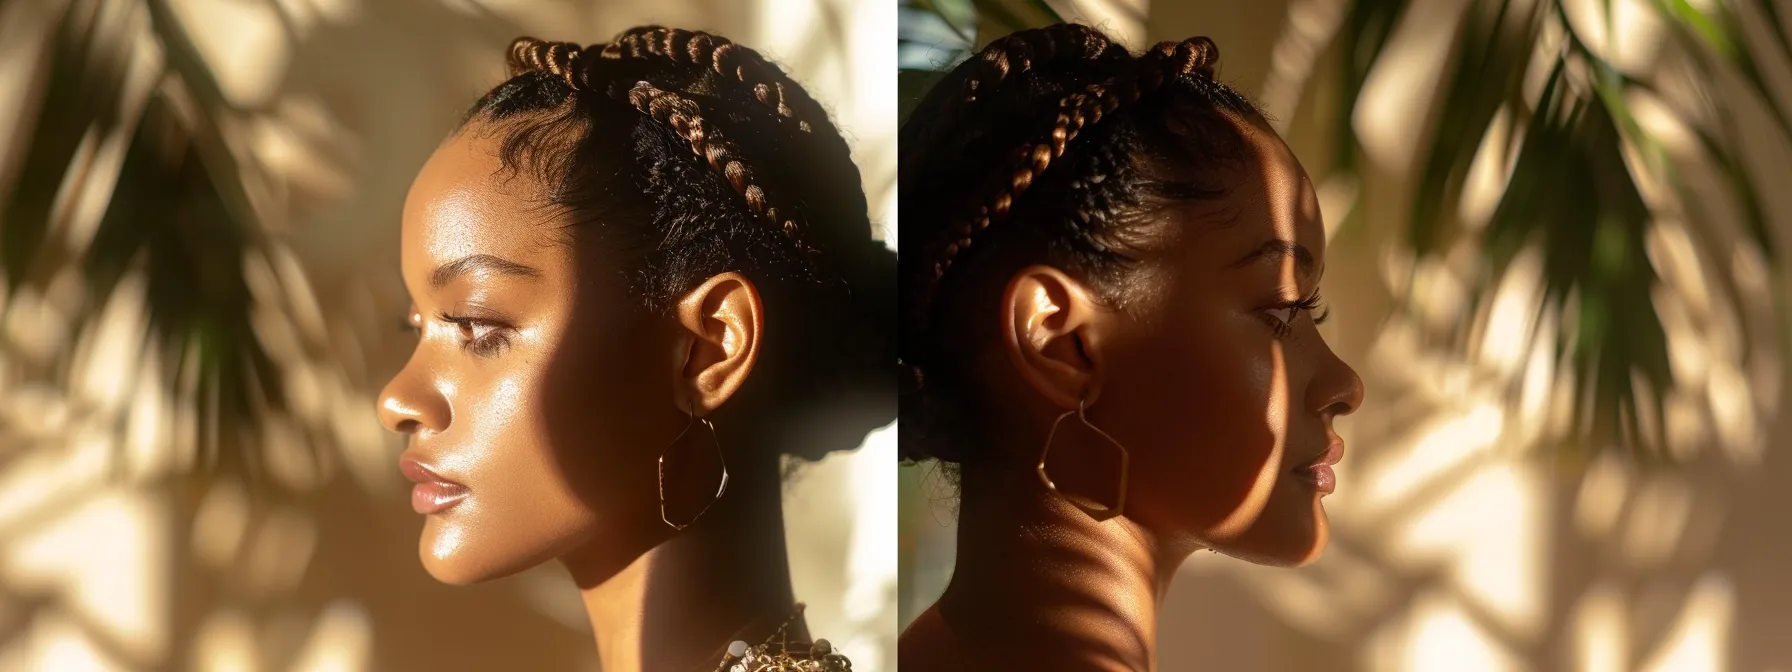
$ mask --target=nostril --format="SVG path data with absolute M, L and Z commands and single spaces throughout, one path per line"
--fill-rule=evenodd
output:
M 393 379 L 382 392 L 377 405 L 377 413 L 381 422 L 387 429 L 400 434 L 413 435 L 428 431 L 441 431 L 446 428 L 451 416 L 451 410 L 447 400 L 422 380 L 406 379 L 401 373 L 400 377 Z

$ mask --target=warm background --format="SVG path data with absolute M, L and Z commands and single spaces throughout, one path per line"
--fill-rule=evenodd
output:
M 1133 47 L 1207 34 L 1220 46 L 1220 75 L 1265 106 L 1316 182 L 1328 228 L 1326 340 L 1365 377 L 1369 393 L 1365 409 L 1337 423 L 1349 446 L 1337 493 L 1327 499 L 1334 535 L 1323 560 L 1302 570 L 1267 569 L 1203 553 L 1182 568 L 1158 625 L 1163 670 L 1537 670 L 1618 671 L 1792 670 L 1792 402 L 1785 393 L 1788 275 L 1782 261 L 1792 250 L 1792 34 L 1786 0 L 1269 0 L 1262 1 L 1078 0 L 1043 4 L 1118 34 Z M 971 38 L 979 45 L 1019 25 L 1042 23 L 1037 1 L 904 0 L 902 62 L 904 103 Z M 951 574 L 953 502 L 932 464 L 902 469 L 902 623 L 930 604 Z M 1515 170 L 1508 153 L 1545 115 L 1536 112 L 1551 65 L 1569 55 L 1564 84 L 1589 114 L 1550 143 L 1524 148 Z M 1598 370 L 1601 399 L 1633 399 L 1620 436 L 1592 439 L 1572 382 Z M 1488 268 L 1487 241 L 1532 225 L 1546 235 L 1504 267 Z M 1588 369 L 1554 353 L 1559 341 L 1597 363 Z M 1575 282 L 1566 306 L 1540 297 Z M 1758 193 L 1752 213 L 1736 188 L 1746 183 Z M 1673 378 L 1665 389 L 1646 382 L 1665 369 Z M 1596 185 L 1598 189 L 1550 191 L 1558 184 Z
M 885 3 L 813 0 L 0 0 L 0 385 L 0 670 L 592 670 L 596 657 L 575 588 L 556 565 L 473 589 L 439 586 L 417 564 L 415 517 L 394 462 L 401 443 L 374 420 L 373 395 L 406 356 L 415 338 L 399 328 L 406 301 L 397 273 L 398 212 L 412 175 L 467 105 L 503 77 L 503 49 L 517 35 L 593 43 L 636 24 L 659 23 L 719 32 L 776 58 L 835 112 L 863 169 L 876 223 L 894 221 L 894 10 Z M 787 501 L 793 574 L 813 631 L 851 654 L 859 671 L 895 669 L 894 446 L 884 431 L 859 450 L 807 468 L 792 482 Z

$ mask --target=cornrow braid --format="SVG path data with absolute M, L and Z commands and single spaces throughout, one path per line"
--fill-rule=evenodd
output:
M 741 86 L 752 94 L 753 99 L 775 111 L 781 122 L 791 124 L 803 135 L 821 143 L 843 169 L 835 176 L 833 190 L 854 199 L 854 207 L 865 207 L 859 170 L 844 136 L 830 121 L 826 110 L 786 73 L 755 51 L 710 33 L 657 26 L 642 26 L 623 32 L 602 50 L 602 58 L 616 60 L 623 59 L 658 60 L 714 73 L 727 82 Z
M 513 40 L 508 50 L 507 62 L 509 73 L 512 77 L 529 72 L 544 72 L 561 78 L 571 90 L 583 90 L 586 82 L 582 68 L 577 66 L 584 49 L 580 45 L 568 42 L 552 42 L 524 36 Z
M 928 154 L 966 128 L 961 122 L 970 116 L 980 103 L 1001 90 L 1024 74 L 1065 64 L 1102 60 L 1122 60 L 1130 57 L 1125 50 L 1094 29 L 1078 24 L 1055 24 L 1050 26 L 1020 31 L 993 41 L 970 60 L 974 67 L 959 84 L 961 95 L 950 100 L 931 124 L 912 140 L 921 150 L 916 156 Z
M 784 102 L 793 98 L 817 111 L 825 123 L 825 112 L 797 86 L 786 87 L 787 77 L 755 52 L 712 34 L 650 26 L 630 30 L 599 51 L 604 60 L 659 57 L 681 64 L 706 68 L 754 87 L 755 99 L 776 109 L 781 119 L 796 121 L 802 133 L 810 134 L 812 127 Z M 626 92 L 627 102 L 645 115 L 673 129 L 718 174 L 743 198 L 755 216 L 788 238 L 801 254 L 813 260 L 818 250 L 802 237 L 796 208 L 773 206 L 738 146 L 724 140 L 719 130 L 707 124 L 699 103 L 641 80 Z M 560 78 L 572 91 L 591 91 L 591 64 L 580 62 L 585 49 L 574 43 L 545 41 L 526 36 L 513 40 L 507 53 L 511 76 L 529 72 L 541 72 Z M 845 150 L 844 142 L 830 126 L 825 129 Z M 857 182 L 856 165 L 851 176 Z M 690 60 L 676 58 L 682 54 Z
M 1207 37 L 1196 37 L 1180 42 L 1162 42 L 1140 57 L 1138 67 L 1128 75 L 1089 85 L 1080 91 L 1060 97 L 1050 129 L 1036 142 L 1024 145 L 1015 151 L 1014 165 L 1008 173 L 1009 179 L 998 186 L 996 195 L 979 205 L 975 215 L 963 221 L 944 244 L 940 259 L 934 263 L 934 285 L 943 277 L 956 257 L 969 247 L 975 234 L 1007 217 L 1014 203 L 1051 165 L 1086 126 L 1095 124 L 1118 108 L 1160 89 L 1165 83 L 1189 74 L 1211 80 L 1218 55 L 1217 46 Z
M 799 235 L 799 227 L 789 208 L 781 210 L 770 204 L 766 192 L 755 183 L 752 168 L 741 159 L 739 148 L 725 139 L 719 131 L 707 128 L 700 108 L 696 103 L 673 92 L 663 90 L 646 81 L 640 81 L 628 93 L 629 102 L 642 113 L 671 128 L 688 143 L 697 156 L 706 160 L 711 169 L 724 177 L 733 189 L 743 197 L 754 214 L 784 234 L 807 256 L 815 252 L 803 243 Z
M 699 31 L 691 31 L 655 26 L 644 26 L 624 32 L 603 49 L 603 58 L 659 58 L 708 70 L 746 86 L 758 101 L 776 111 L 780 118 L 796 124 L 801 131 L 810 132 L 819 124 L 827 134 L 835 131 L 829 127 L 826 112 L 802 88 L 792 85 L 787 75 L 756 52 L 718 36 Z

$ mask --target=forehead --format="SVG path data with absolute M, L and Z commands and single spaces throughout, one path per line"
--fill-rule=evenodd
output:
M 402 216 L 402 254 L 406 277 L 429 272 L 437 265 L 475 254 L 492 254 L 514 260 L 540 260 L 557 252 L 551 224 L 557 219 L 554 209 L 542 207 L 540 184 L 527 172 L 501 174 L 496 142 L 470 131 L 460 133 L 438 148 L 421 169 L 406 198 Z
M 1235 122 L 1244 143 L 1245 161 L 1221 169 L 1219 175 L 1229 190 L 1223 197 L 1207 201 L 1192 201 L 1176 204 L 1169 213 L 1174 225 L 1170 234 L 1179 242 L 1177 256 L 1193 255 L 1205 261 L 1200 265 L 1214 269 L 1238 260 L 1271 241 L 1290 241 L 1306 249 L 1319 264 L 1324 260 L 1325 230 L 1316 193 L 1306 172 L 1286 144 L 1265 124 L 1256 120 Z

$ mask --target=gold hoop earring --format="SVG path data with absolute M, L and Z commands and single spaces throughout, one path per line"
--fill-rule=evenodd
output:
M 1129 453 L 1125 447 L 1107 433 L 1090 423 L 1086 416 L 1086 399 L 1079 402 L 1078 410 L 1065 412 L 1057 417 L 1053 424 L 1039 458 L 1036 470 L 1039 478 L 1046 487 L 1099 522 L 1121 515 L 1124 510 L 1128 486 Z M 1046 462 L 1059 427 L 1064 420 L 1072 415 L 1076 416 L 1085 426 L 1119 451 L 1120 459 L 1120 474 L 1118 492 L 1115 502 L 1110 506 L 1100 507 L 1090 506 L 1062 493 L 1048 474 Z
M 675 439 L 661 452 L 657 463 L 659 502 L 662 521 L 675 530 L 682 531 L 701 517 L 725 493 L 729 479 L 725 456 L 722 452 L 714 426 L 707 418 L 697 418 L 694 412 L 694 403 L 690 415 L 691 420 Z M 693 426 L 700 422 L 708 428 L 712 443 L 722 464 L 721 482 L 713 498 L 689 520 L 682 523 L 675 523 L 669 519 L 666 503 L 665 471 L 666 455 L 672 447 L 678 445 Z

